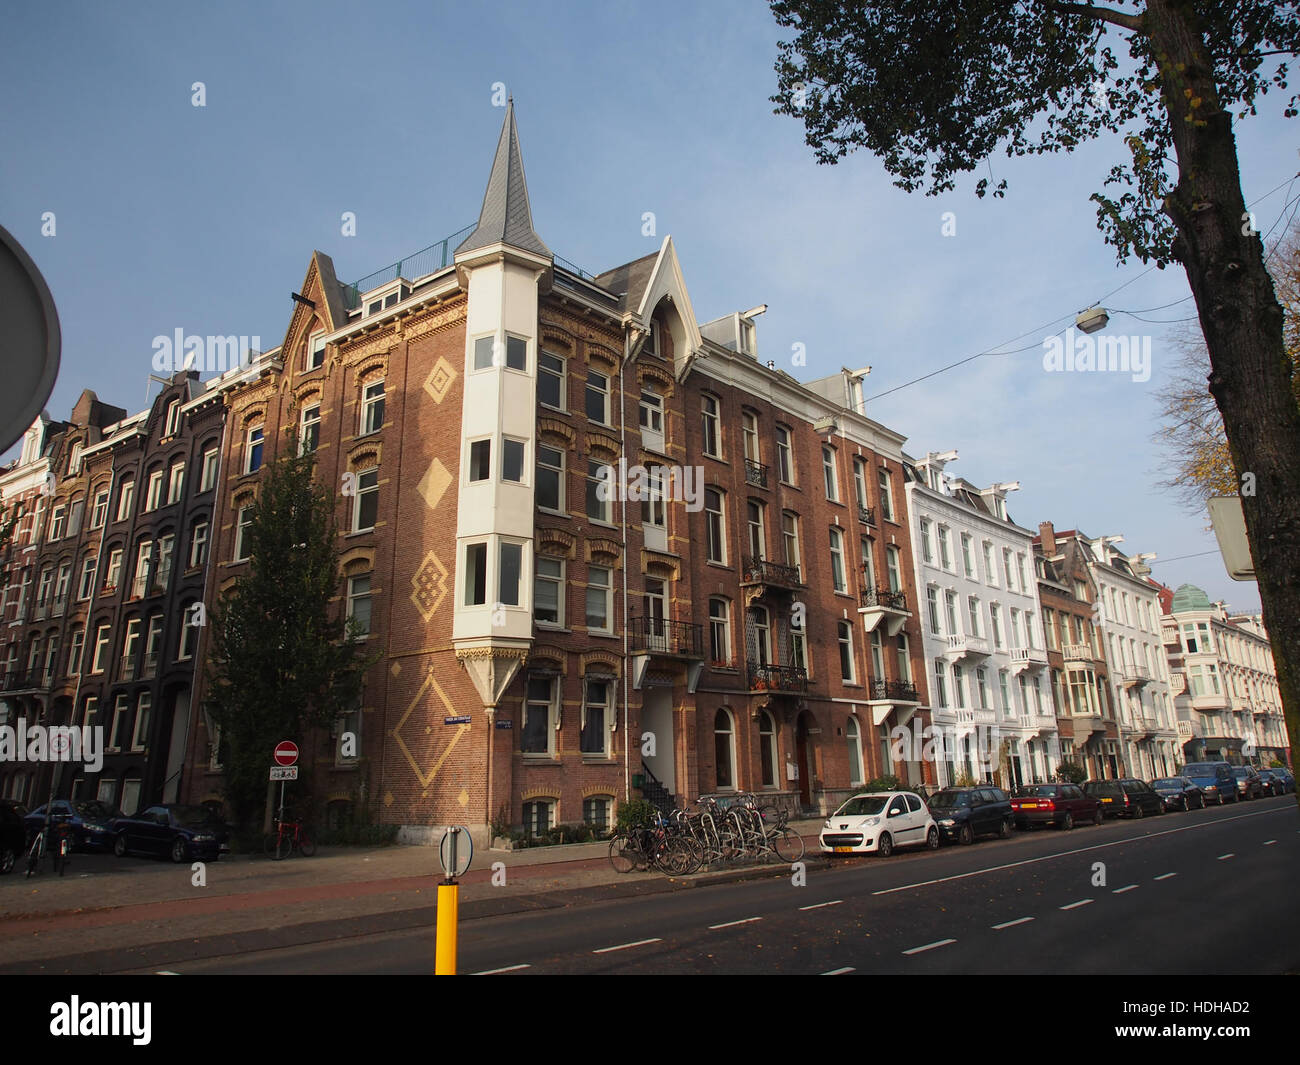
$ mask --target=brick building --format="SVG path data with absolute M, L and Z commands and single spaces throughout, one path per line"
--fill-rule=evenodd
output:
M 655 253 L 592 277 L 557 259 L 533 229 L 512 104 L 502 130 L 477 226 L 351 286 L 338 283 L 329 256 L 314 253 L 280 347 L 208 384 L 227 409 L 214 527 L 209 603 L 246 567 L 241 532 L 265 467 L 300 435 L 316 453 L 318 477 L 337 489 L 342 558 L 340 609 L 360 621 L 382 659 L 367 675 L 362 705 L 329 736 L 298 737 L 317 798 L 333 816 L 363 805 L 376 820 L 413 827 L 462 822 L 481 832 L 496 818 L 535 829 L 581 821 L 610 825 L 616 803 L 638 793 L 681 803 L 706 792 L 753 789 L 796 808 L 825 810 L 864 781 L 888 772 L 923 781 L 922 763 L 893 760 L 889 729 L 928 715 L 900 436 L 861 414 L 860 376 L 847 372 L 805 384 L 758 358 L 754 309 L 699 323 L 670 237 Z M 184 794 L 197 802 L 219 794 L 218 739 L 194 702 Z M 345 759 L 338 736 L 358 734 L 361 748 Z

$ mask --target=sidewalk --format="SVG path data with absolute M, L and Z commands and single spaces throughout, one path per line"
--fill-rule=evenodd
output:
M 228 858 L 206 865 L 206 886 L 193 886 L 191 865 L 141 860 L 121 863 L 110 855 L 77 854 L 63 879 L 44 871 L 28 881 L 18 870 L 0 880 L 0 971 L 39 972 L 41 960 L 103 952 L 120 969 L 120 957 L 156 954 L 141 948 L 184 941 L 199 955 L 219 952 L 201 945 L 216 936 L 247 950 L 250 936 L 262 948 L 332 938 L 338 935 L 431 925 L 436 907 L 436 887 L 442 876 L 435 847 L 395 846 L 378 848 L 323 848 L 312 859 L 295 856 L 279 863 L 261 856 Z M 607 842 L 508 851 L 476 851 L 470 871 L 460 879 L 460 916 L 464 919 L 690 888 L 705 884 L 790 874 L 782 863 L 728 867 L 683 878 L 669 878 L 658 872 L 617 874 L 609 863 Z M 806 864 L 821 864 L 816 842 L 821 820 L 791 822 L 804 839 Z M 328 926 L 353 919 L 356 926 L 343 933 Z

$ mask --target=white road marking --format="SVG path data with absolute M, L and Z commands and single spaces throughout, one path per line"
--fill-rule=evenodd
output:
M 1001 930 L 1036 920 L 1032 917 L 1022 917 L 1022 918 L 990 926 L 995 930 Z
M 710 930 L 716 930 L 754 922 L 762 920 L 762 917 L 754 917 L 708 926 Z
M 1136 884 L 1132 884 L 1112 890 L 1116 894 L 1125 893 L 1129 891 L 1137 889 L 1140 886 Z
M 1059 907 L 1060 910 L 1067 911 L 1090 904 L 1095 900 L 1089 898 Z
M 836 905 L 842 903 L 842 900 L 833 900 L 831 901 L 799 907 L 799 911 L 804 911 Z
M 656 937 L 622 944 L 604 948 L 595 949 L 591 953 L 603 953 L 626 949 L 662 941 L 661 938 Z
M 901 952 L 905 955 L 913 955 L 933 949 L 955 943 L 955 939 L 949 938 L 907 950 Z
M 823 975 L 840 975 L 849 973 L 856 970 L 852 967 L 846 967 L 830 971 L 820 974 Z
M 181 975 L 173 971 L 168 971 L 164 970 L 162 971 L 156 971 L 154 975 Z
M 1153 878 L 1154 880 L 1159 881 L 1174 877 L 1179 874 L 1175 872 L 1172 872 L 1160 875 Z
M 1138 837 L 1080 848 L 1073 850 L 980 869 L 947 877 L 933 879 L 875 891 L 871 894 L 877 896 L 955 881 L 975 876 L 1107 848 L 1141 842 L 1160 836 L 1208 828 L 1240 819 L 1270 815 L 1289 808 L 1279 808 L 1215 819 L 1211 821 L 1146 834 Z
M 481 971 L 473 975 L 492 975 L 510 972 L 530 968 L 529 964 L 519 964 L 490 970 Z
M 1229 859 L 1235 856 L 1234 852 L 1230 852 L 1219 856 L 1217 860 L 1221 860 L 1220 861 Z
M 1262 844 L 1266 846 L 1276 844 L 1277 840 L 1268 840 Z

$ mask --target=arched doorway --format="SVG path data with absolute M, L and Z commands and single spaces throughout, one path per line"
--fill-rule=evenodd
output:
M 812 781 L 814 773 L 815 742 L 810 733 L 811 726 L 809 714 L 804 710 L 797 716 L 795 732 L 795 749 L 800 801 L 803 808 L 807 809 L 812 806 Z

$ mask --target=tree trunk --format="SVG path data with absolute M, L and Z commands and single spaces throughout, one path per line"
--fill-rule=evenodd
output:
M 1221 109 L 1197 14 L 1189 0 L 1148 0 L 1145 22 L 1162 74 L 1162 92 L 1169 115 L 1180 178 L 1164 206 L 1179 231 L 1174 247 L 1190 282 L 1211 362 L 1209 387 L 1221 413 L 1239 484 L 1246 474 L 1242 502 L 1265 622 L 1270 638 L 1291 746 L 1300 730 L 1300 497 L 1300 412 L 1291 386 L 1292 369 L 1283 344 L 1283 314 L 1264 263 L 1263 242 L 1248 226 L 1230 114 Z

